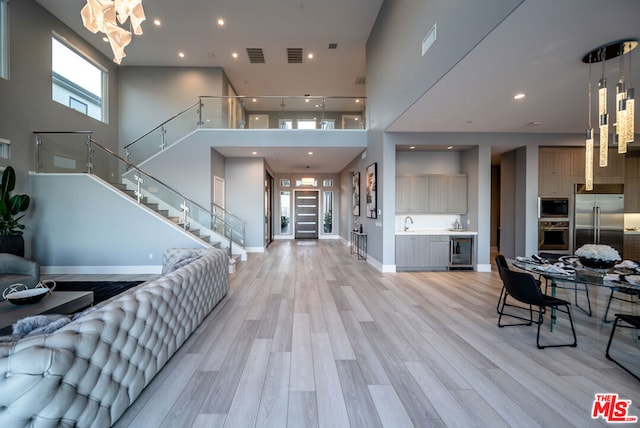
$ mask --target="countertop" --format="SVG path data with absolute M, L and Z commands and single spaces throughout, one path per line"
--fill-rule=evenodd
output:
M 406 231 L 400 230 L 396 230 L 394 234 L 398 236 L 401 235 L 457 235 L 467 236 L 472 235 L 477 235 L 477 231 L 459 230 L 448 230 L 426 229 L 411 229 Z

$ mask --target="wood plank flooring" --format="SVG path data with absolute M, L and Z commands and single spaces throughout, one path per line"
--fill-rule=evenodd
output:
M 349 253 L 349 248 L 337 241 L 275 241 L 264 254 L 252 254 L 231 277 L 230 292 L 117 423 L 118 427 L 436 427 L 578 427 L 607 426 L 605 420 L 590 418 L 594 394 L 610 392 L 632 401 L 630 415 L 640 416 L 640 383 L 604 357 L 611 325 L 601 323 L 609 290 L 592 288 L 593 318 L 573 307 L 578 338 L 577 348 L 536 349 L 535 342 L 536 326 L 497 328 L 496 304 L 501 285 L 497 273 L 460 272 L 383 274 Z M 627 333 L 616 350 L 638 364 L 640 349 Z M 552 334 L 547 323 L 543 328 L 546 340 L 565 340 L 568 325 L 561 315 Z

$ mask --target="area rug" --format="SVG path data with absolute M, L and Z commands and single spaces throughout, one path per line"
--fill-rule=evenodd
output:
M 55 291 L 94 291 L 94 304 L 99 303 L 125 291 L 130 288 L 144 282 L 142 281 L 69 281 L 56 281 Z

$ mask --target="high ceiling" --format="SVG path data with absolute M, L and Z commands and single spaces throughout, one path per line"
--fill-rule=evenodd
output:
M 640 0 L 525 0 L 522 4 L 390 125 L 388 131 L 431 132 L 483 132 L 583 134 L 587 124 L 587 86 L 589 67 L 581 62 L 582 56 L 590 50 L 608 42 L 625 38 L 640 38 Z M 366 75 L 365 47 L 367 39 L 381 6 L 382 0 L 328 0 L 308 2 L 301 0 L 216 0 L 142 0 L 148 20 L 143 24 L 144 34 L 136 37 L 127 48 L 123 66 L 215 66 L 224 68 L 239 95 L 287 95 L 366 96 L 366 87 L 361 81 Z M 108 45 L 82 27 L 80 11 L 86 0 L 36 0 L 42 5 L 107 55 L 112 56 Z M 320 170 L 331 173 L 351 160 L 338 150 L 333 150 L 334 155 Z M 246 48 L 263 48 L 266 64 L 250 64 Z M 640 48 L 632 53 L 632 81 L 640 86 Z M 287 64 L 287 48 L 303 48 L 303 64 Z M 619 68 L 619 61 L 608 61 L 609 91 L 613 91 Z M 593 84 L 597 85 L 601 66 L 592 67 Z M 520 91 L 527 95 L 517 102 L 511 97 Z M 222 28 L 215 23 L 221 16 L 226 22 Z M 162 20 L 160 27 L 153 24 L 154 18 Z M 337 49 L 328 49 L 331 43 L 337 43 Z M 237 59 L 231 58 L 234 51 L 240 55 Z M 313 60 L 306 57 L 307 53 L 314 53 Z M 636 129 L 640 129 L 640 119 L 636 119 Z M 184 52 L 185 58 L 178 58 L 178 52 Z M 291 164 L 301 163 L 292 157 Z

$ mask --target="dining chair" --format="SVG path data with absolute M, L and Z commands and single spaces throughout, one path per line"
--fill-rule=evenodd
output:
M 499 315 L 503 312 L 501 309 L 501 305 L 505 291 L 505 287 L 504 283 L 503 272 L 510 270 L 509 264 L 503 254 L 498 254 L 495 258 L 496 265 L 503 285 L 500 293 L 496 308 L 496 310 Z M 502 305 L 526 310 L 527 308 L 519 305 L 507 304 Z M 510 316 L 510 317 L 524 320 L 528 320 L 522 317 L 510 314 L 503 314 L 506 316 Z M 532 308 L 530 304 L 529 306 L 530 316 L 529 321 L 532 322 Z M 538 279 L 536 281 L 539 287 L 541 283 Z
M 565 300 L 546 295 L 542 293 L 535 278 L 529 273 L 508 270 L 503 272 L 505 291 L 502 301 L 502 305 L 498 321 L 498 327 L 537 324 L 537 331 L 536 344 L 538 348 L 569 346 L 573 347 L 577 346 L 577 340 L 569 302 Z M 573 342 L 567 343 L 555 343 L 542 345 L 540 341 L 540 333 L 544 318 L 545 308 L 555 309 L 555 311 L 550 311 L 554 322 L 555 313 L 560 312 L 566 313 L 568 317 L 573 337 Z M 507 296 L 511 296 L 514 299 L 522 303 L 530 305 L 531 309 L 530 313 L 531 317 L 525 323 L 505 324 L 501 323 Z M 537 307 L 538 319 L 534 320 L 532 315 L 533 307 Z
M 640 289 L 621 286 L 611 287 L 611 290 L 603 320 L 606 323 L 612 322 L 614 320 L 608 320 L 608 314 L 611 304 L 612 300 L 616 300 L 637 305 L 640 301 Z M 625 295 L 625 298 L 616 296 L 616 293 Z
M 618 360 L 615 359 L 611 356 L 610 351 L 611 346 L 617 327 L 637 330 L 640 329 L 640 315 L 622 314 L 615 314 L 614 323 L 610 335 L 605 354 L 606 358 L 610 360 L 639 380 L 640 380 L 640 376 L 632 371 Z M 640 340 L 640 336 L 639 338 L 635 338 L 635 340 Z M 638 334 L 636 331 L 632 334 Z M 619 322 L 622 321 L 622 324 Z
M 557 289 L 561 289 L 572 290 L 574 295 L 575 306 L 582 310 L 586 314 L 590 317 L 592 316 L 592 310 L 590 300 L 588 284 L 574 281 L 569 283 L 571 285 L 558 285 L 558 280 L 552 280 L 551 286 Z M 587 308 L 580 307 L 578 300 L 578 292 L 582 292 L 584 291 L 586 299 L 587 304 Z M 549 283 L 550 279 L 546 279 L 545 286 L 545 293 L 548 293 Z

